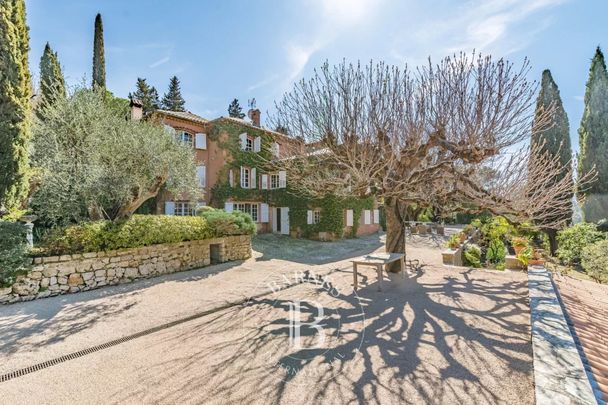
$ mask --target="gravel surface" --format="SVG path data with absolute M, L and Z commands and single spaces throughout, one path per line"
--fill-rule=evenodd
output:
M 383 284 L 383 292 L 376 292 L 374 269 L 362 267 L 358 295 L 353 294 L 349 258 L 383 249 L 382 239 L 376 235 L 355 240 L 327 243 L 293 240 L 272 235 L 256 237 L 254 258 L 244 262 L 226 264 L 105 289 L 0 307 L 0 374 L 47 360 L 226 304 L 253 297 L 247 302 L 143 337 L 0 384 L 3 403 L 204 403 L 208 404 L 277 403 L 301 404 L 322 403 L 533 403 L 532 355 L 525 274 L 519 273 L 445 268 L 440 265 L 443 238 L 414 237 L 408 247 L 408 257 L 421 260 L 421 269 L 406 276 L 391 273 Z M 313 323 L 323 307 L 323 341 L 314 327 L 302 328 L 300 347 L 289 336 L 293 302 L 301 302 L 301 321 Z M 324 285 L 308 278 L 304 283 L 291 283 L 293 273 L 307 271 L 328 276 Z M 278 285 L 286 289 L 273 292 Z

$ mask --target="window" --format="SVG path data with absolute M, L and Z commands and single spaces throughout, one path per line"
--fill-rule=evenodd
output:
M 245 151 L 253 151 L 254 149 L 254 142 L 253 138 L 248 136 L 246 139 L 245 144 Z
M 250 184 L 251 170 L 248 168 L 242 168 L 241 174 L 242 173 L 241 183 L 241 187 L 244 188 L 250 188 Z
M 191 203 L 182 201 L 176 201 L 175 204 L 174 211 L 174 215 L 179 216 L 191 216 L 195 215 L 195 208 Z
M 194 145 L 194 136 L 191 134 L 185 131 L 179 131 L 176 136 L 177 140 L 182 142 L 187 146 L 191 147 L 191 149 Z
M 233 209 L 236 210 L 249 214 L 252 218 L 254 222 L 258 222 L 258 204 L 246 203 L 234 203 Z
M 317 224 L 320 223 L 321 215 L 321 210 L 318 209 L 313 211 L 313 224 Z
M 270 177 L 270 189 L 275 189 L 279 188 L 279 175 L 277 174 L 271 174 Z

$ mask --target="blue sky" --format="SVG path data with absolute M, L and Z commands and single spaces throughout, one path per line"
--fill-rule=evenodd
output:
M 608 0 L 267 0 L 229 0 L 217 1 L 173 0 L 106 0 L 102 1 L 68 0 L 26 0 L 31 40 L 31 64 L 34 77 L 38 77 L 38 62 L 47 40 L 58 53 L 68 83 L 90 82 L 94 18 L 97 12 L 102 13 L 105 35 L 107 85 L 116 95 L 125 97 L 134 87 L 137 77 L 144 77 L 163 94 L 172 75 L 180 77 L 187 109 L 208 118 L 226 115 L 226 106 L 236 96 L 245 109 L 249 98 L 256 98 L 258 107 L 265 113 L 295 81 L 308 75 L 326 60 L 338 63 L 343 57 L 350 61 L 384 60 L 389 63 L 416 65 L 423 63 L 428 56 L 437 59 L 455 52 L 476 50 L 519 63 L 527 56 L 534 66 L 529 79 L 538 80 L 543 69 L 550 68 L 559 87 L 569 117 L 574 148 L 578 143 L 576 133 L 582 115 L 584 90 L 590 61 L 597 45 L 604 45 L 608 53 Z

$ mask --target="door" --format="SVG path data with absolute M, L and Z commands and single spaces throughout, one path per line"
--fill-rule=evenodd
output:
M 289 235 L 289 208 L 287 207 L 281 207 L 280 212 L 280 216 L 278 214 L 277 217 L 280 217 L 280 225 L 279 229 L 280 229 L 281 234 L 288 235 Z

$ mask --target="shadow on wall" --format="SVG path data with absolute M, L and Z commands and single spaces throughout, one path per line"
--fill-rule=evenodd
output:
M 231 403 L 279 403 L 287 402 L 314 403 L 532 403 L 534 399 L 532 380 L 532 349 L 529 339 L 529 322 L 525 321 L 528 311 L 526 282 L 506 279 L 489 283 L 480 272 L 473 278 L 469 277 L 471 272 L 423 281 L 424 271 L 405 281 L 395 274 L 390 288 L 378 294 L 373 284 L 359 291 L 360 300 L 353 294 L 340 297 L 342 330 L 348 331 L 337 346 L 287 351 L 275 342 L 288 340 L 290 332 L 288 317 L 291 301 L 262 298 L 252 301 L 248 307 L 235 308 L 215 314 L 186 330 L 167 337 L 158 343 L 158 349 L 190 346 L 187 356 L 172 355 L 152 366 L 142 378 L 140 386 L 114 394 L 112 401 L 124 402 L 154 399 L 163 402 L 181 402 L 185 400 L 218 398 Z M 295 376 L 278 378 L 265 354 L 278 352 L 280 361 L 302 371 Z M 302 319 L 312 319 L 318 314 L 317 309 L 302 305 Z M 361 320 L 360 304 L 364 308 L 366 323 L 363 337 L 356 327 Z M 462 300 L 481 302 L 479 306 L 462 304 Z M 318 367 L 319 363 L 330 364 L 329 370 Z M 326 315 L 336 308 L 332 306 L 324 308 Z M 270 309 L 277 312 L 277 317 L 268 317 Z M 162 384 L 162 391 L 147 390 Z
M 275 259 L 290 261 L 303 264 L 320 265 L 347 259 L 371 253 L 384 246 L 384 239 L 382 234 L 374 234 L 351 239 L 342 239 L 334 241 L 322 242 L 305 239 L 295 239 L 285 235 L 269 234 L 261 234 L 256 236 L 252 240 L 252 245 L 256 261 L 263 261 Z M 262 255 L 255 255 L 256 252 Z

